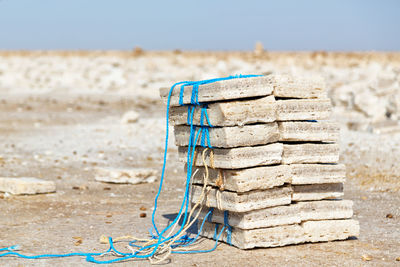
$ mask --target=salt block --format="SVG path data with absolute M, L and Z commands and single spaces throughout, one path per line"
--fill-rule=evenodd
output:
M 283 146 L 281 143 L 270 144 L 261 146 L 232 148 L 212 148 L 213 156 L 212 165 L 210 162 L 210 150 L 206 152 L 209 156 L 205 159 L 208 166 L 214 166 L 215 168 L 232 169 L 237 169 L 255 166 L 271 165 L 280 163 L 282 158 Z M 197 154 L 193 162 L 196 166 L 204 166 L 202 158 L 203 147 L 196 148 Z M 179 157 L 182 161 L 186 161 L 188 147 L 178 147 Z
M 115 168 L 97 168 L 96 173 L 95 180 L 97 181 L 109 183 L 127 183 L 132 184 L 147 183 L 151 183 L 156 181 L 158 173 L 156 170 L 143 168 L 121 168 L 123 169 Z
M 52 181 L 48 181 L 32 177 L 20 177 L 16 178 L 6 177 L 0 177 L 0 191 L 10 193 L 16 195 L 30 194 L 49 193 L 56 191 L 56 184 Z
M 223 102 L 212 103 L 207 106 L 207 113 L 210 124 L 214 126 L 229 126 L 242 125 L 256 123 L 266 123 L 275 121 L 276 104 L 274 96 L 268 96 L 257 99 L 239 101 Z M 184 106 L 170 108 L 170 120 L 173 125 L 181 125 L 185 124 L 188 125 L 188 118 L 192 118 L 188 114 L 188 107 Z M 193 125 L 201 125 L 201 108 L 196 105 L 193 115 Z M 203 125 L 209 125 L 207 120 L 203 117 Z
M 262 77 L 242 78 L 214 82 L 214 83 L 199 85 L 198 94 L 198 101 L 202 103 L 205 102 L 210 102 L 226 100 L 263 96 L 271 95 L 273 90 L 273 86 L 270 82 L 270 78 L 267 76 L 260 76 Z M 171 95 L 170 102 L 170 106 L 178 106 L 181 86 L 177 85 L 174 89 Z M 183 94 L 183 104 L 190 104 L 191 102 L 192 92 L 193 86 L 185 86 Z M 167 103 L 167 98 L 171 88 L 160 88 L 160 97 Z
M 276 100 L 276 120 L 279 121 L 307 120 L 324 120 L 329 119 L 332 111 L 331 103 L 329 99 L 287 99 L 283 100 Z
M 353 236 L 358 237 L 360 228 L 358 221 L 350 219 L 346 220 L 337 220 L 315 221 L 307 221 L 302 223 L 302 227 L 304 231 L 306 238 L 306 242 L 317 242 L 339 240 L 344 240 L 349 238 Z
M 351 218 L 353 215 L 353 201 L 349 200 L 322 200 L 318 201 L 312 201 L 298 202 L 290 205 L 299 206 L 301 219 L 302 222 L 312 220 L 319 220 L 342 219 Z
M 226 190 L 238 192 L 245 192 L 260 189 L 266 189 L 282 185 L 286 183 L 294 185 L 320 184 L 331 183 L 344 183 L 346 178 L 346 169 L 344 164 L 293 164 L 289 165 L 283 165 L 256 167 L 241 169 L 216 169 L 208 168 L 209 177 L 208 178 L 208 185 L 216 186 Z M 194 167 L 192 171 L 192 182 L 195 184 L 204 184 L 204 179 L 205 171 L 204 167 Z
M 252 229 L 269 227 L 281 225 L 286 225 L 300 223 L 304 221 L 316 220 L 344 219 L 353 217 L 353 202 L 349 200 L 324 200 L 322 201 L 312 201 L 293 203 L 289 205 L 280 206 L 243 212 L 229 212 L 228 217 L 229 225 L 241 229 Z M 214 208 L 212 215 L 207 218 L 210 221 L 216 223 L 224 223 L 224 212 Z M 207 208 L 203 208 L 199 217 L 201 222 L 208 212 Z
M 245 192 L 260 189 L 267 189 L 280 186 L 286 183 L 289 183 L 292 178 L 290 165 L 278 165 L 274 166 L 268 166 L 234 170 L 224 169 L 216 169 L 208 168 L 209 177 L 208 178 L 208 185 L 218 186 L 222 189 L 238 192 Z M 205 171 L 204 167 L 194 167 L 192 171 L 193 175 L 192 182 L 195 184 L 204 184 L 204 179 Z
M 312 184 L 337 183 L 341 183 L 345 182 L 346 176 L 346 168 L 344 164 L 291 164 L 290 167 L 291 179 L 290 183 L 293 185 Z
M 331 114 L 331 105 L 330 100 L 320 99 L 299 99 L 277 100 L 272 96 L 262 97 L 262 98 L 247 100 L 211 103 L 208 105 L 207 112 L 210 124 L 214 126 L 233 126 L 237 125 L 241 126 L 246 124 L 265 123 L 276 121 L 296 121 L 319 120 L 325 120 L 329 118 Z M 171 107 L 170 112 L 170 122 L 174 125 L 189 125 L 188 118 L 192 118 L 188 114 L 189 109 L 184 105 L 179 107 Z M 201 125 L 201 108 L 196 106 L 193 113 L 193 125 Z M 203 124 L 208 126 L 208 121 L 204 117 Z
M 253 229 L 247 230 L 233 227 L 231 233 L 231 244 L 241 249 L 249 249 L 257 247 L 275 247 L 303 243 L 305 242 L 305 237 L 303 228 L 298 224 L 291 224 L 293 225 L 288 225 L 265 228 Z M 223 226 L 223 225 L 207 222 L 206 221 L 200 235 L 210 238 L 214 238 L 215 230 L 219 234 Z M 220 237 L 219 241 L 227 242 L 227 233 L 226 226 Z
M 343 183 L 332 183 L 330 184 L 323 184 L 301 185 L 293 185 L 292 188 L 293 188 L 292 201 L 307 201 L 312 200 L 333 199 L 337 199 L 343 197 Z
M 339 159 L 339 145 L 335 143 L 332 144 L 328 143 L 324 144 L 312 143 L 307 143 L 303 144 L 283 144 L 282 164 L 287 164 L 310 163 L 338 163 Z
M 344 240 L 359 235 L 359 223 L 352 219 L 346 219 L 342 220 L 332 220 L 310 221 L 304 222 L 300 224 L 296 224 L 263 228 L 253 229 L 243 229 L 232 227 L 231 238 L 231 244 L 241 249 L 249 249 L 257 247 L 274 247 L 311 242 L 318 242 L 340 240 Z M 219 234 L 223 226 L 224 225 L 207 222 L 205 222 L 201 235 L 213 239 L 215 230 Z M 227 231 L 224 230 L 221 236 L 220 240 L 227 242 Z
M 273 85 L 273 95 L 277 97 L 292 98 L 327 98 L 325 87 L 325 83 L 322 77 L 312 77 L 306 78 L 297 76 L 281 75 L 270 75 L 271 82 Z
M 271 143 L 273 143 L 279 140 L 279 132 L 277 122 L 272 123 L 252 125 L 247 125 L 240 127 L 222 127 L 208 128 L 210 144 L 214 147 L 219 147 L 224 148 L 261 145 Z M 175 144 L 178 146 L 188 146 L 190 138 L 190 126 L 174 126 L 175 140 Z M 201 128 L 196 128 L 193 132 L 194 140 L 198 135 L 197 145 L 200 145 L 202 141 L 207 145 L 207 136 L 204 131 L 203 133 Z
M 306 121 L 287 121 L 285 122 L 279 122 L 280 141 L 311 141 L 332 142 L 336 142 L 339 138 L 340 133 L 340 129 L 337 123 L 329 121 L 308 122 Z
M 213 207 L 224 210 L 239 212 L 243 212 L 256 209 L 259 209 L 281 205 L 290 204 L 292 190 L 290 186 L 285 186 L 281 187 L 277 187 L 265 190 L 260 190 L 241 193 L 226 191 L 221 191 L 212 187 L 208 187 L 204 198 L 201 204 L 208 207 Z M 192 188 L 192 203 L 196 203 L 200 200 L 200 196 L 203 186 L 193 185 Z

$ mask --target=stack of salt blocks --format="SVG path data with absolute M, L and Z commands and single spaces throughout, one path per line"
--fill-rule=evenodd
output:
M 345 176 L 345 166 L 339 163 L 339 126 L 334 122 L 329 120 L 331 113 L 331 104 L 326 95 L 324 81 L 318 77 L 309 79 L 280 75 L 270 75 L 259 77 L 227 80 L 199 86 L 198 101 L 207 104 L 207 111 L 210 123 L 214 127 L 209 127 L 209 136 L 213 154 L 211 158 L 209 152 L 206 161 L 209 172 L 207 188 L 200 219 L 212 208 L 214 213 L 205 223 L 201 235 L 213 238 L 215 229 L 224 225 L 224 211 L 228 211 L 228 221 L 231 228 L 231 244 L 242 249 L 258 247 L 272 247 L 309 242 L 318 242 L 348 239 L 359 234 L 359 223 L 353 219 L 352 201 L 342 199 Z M 175 139 L 180 158 L 185 162 L 191 127 L 187 125 L 188 107 L 179 105 L 179 87 L 171 94 L 170 122 L 174 125 Z M 192 204 L 198 201 L 203 188 L 205 171 L 201 154 L 204 149 L 198 139 L 197 155 L 193 163 L 193 170 L 191 198 Z M 183 104 L 190 104 L 192 86 L 184 87 Z M 193 119 L 194 125 L 200 125 L 201 107 L 196 107 Z M 165 99 L 168 94 L 168 89 L 161 89 L 160 94 Z M 229 234 L 225 231 L 220 238 L 226 242 Z M 207 125 L 207 119 L 203 123 Z

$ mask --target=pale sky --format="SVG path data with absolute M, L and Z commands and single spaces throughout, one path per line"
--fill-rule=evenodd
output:
M 363 51 L 367 50 L 400 51 L 400 1 L 392 0 L 339 0 L 335 1 L 313 0 L 298 1 L 292 0 L 273 1 L 237 0 L 206 0 L 190 1 L 160 0 L 156 1 L 108 0 L 0 0 L 0 49 L 15 50 L 76 49 L 95 50 L 117 49 L 126 50 L 138 46 L 146 50 L 169 50 L 173 49 L 192 50 L 252 50 L 256 41 L 261 41 L 267 50 L 316 50 Z

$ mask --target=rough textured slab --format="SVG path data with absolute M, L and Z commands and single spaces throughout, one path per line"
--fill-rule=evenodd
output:
M 10 193 L 15 195 L 28 194 L 50 193 L 56 191 L 56 186 L 54 182 L 31 177 L 20 177 L 16 178 L 4 177 L 0 177 L 0 192 L 5 192 Z
M 275 122 L 271 123 L 251 125 L 227 127 L 218 127 L 208 128 L 209 130 L 210 144 L 214 147 L 218 147 L 227 148 L 231 147 L 252 146 L 271 143 L 278 141 L 309 141 L 334 142 L 339 139 L 339 127 L 337 123 L 326 121 L 314 122 L 298 121 L 294 122 Z M 190 138 L 190 126 L 179 125 L 174 127 L 176 146 L 187 146 Z M 198 146 L 202 140 L 207 141 L 205 133 L 204 135 L 200 134 L 197 142 Z M 202 128 L 196 128 L 195 136 Z
M 331 184 L 325 184 L 303 185 L 293 185 L 292 188 L 293 188 L 292 201 L 305 201 L 314 200 L 331 199 L 335 199 L 343 197 L 343 183 L 333 183 Z
M 287 75 L 269 75 L 260 77 L 234 79 L 207 84 L 199 86 L 198 95 L 199 102 L 210 102 L 253 97 L 270 95 L 272 94 L 278 97 L 291 98 L 326 98 L 325 85 L 324 80 L 320 77 L 310 77 L 306 78 L 297 76 L 295 77 Z M 178 85 L 171 94 L 171 106 L 179 106 L 179 100 L 180 86 Z M 187 86 L 184 88 L 183 99 L 183 104 L 191 104 L 192 86 Z M 170 89 L 171 88 L 160 88 L 160 97 L 167 103 L 167 99 Z
M 297 224 L 288 225 L 257 229 L 245 230 L 233 227 L 232 230 L 231 239 L 232 245 L 242 249 L 248 249 L 256 247 L 275 247 L 303 243 L 305 242 L 305 237 L 303 228 Z M 208 222 L 205 222 L 201 235 L 210 238 L 214 238 L 214 233 L 217 226 L 217 233 L 221 233 L 222 225 Z M 219 240 L 225 242 L 227 241 L 227 234 L 224 230 Z
M 340 240 L 344 240 L 350 237 L 359 235 L 359 224 L 356 220 L 348 219 L 343 220 L 334 220 L 308 221 L 300 224 L 296 224 L 247 230 L 232 227 L 232 234 L 231 239 L 233 245 L 241 249 L 248 249 L 258 247 L 274 247 L 311 242 L 318 242 Z M 209 238 L 213 238 L 216 227 L 214 223 L 206 222 L 203 229 L 202 235 Z M 227 238 L 227 234 L 225 230 L 220 239 L 226 243 Z M 220 224 L 218 230 L 218 234 L 222 227 Z
M 283 145 L 279 143 L 276 143 L 267 145 L 252 147 L 226 148 L 216 148 L 212 149 L 213 153 L 213 162 L 215 168 L 230 169 L 234 169 L 245 168 L 255 166 L 261 166 L 268 165 L 277 164 L 281 162 L 281 158 L 283 151 Z M 203 166 L 202 156 L 201 158 L 203 148 L 201 147 L 196 148 L 197 156 L 194 162 L 196 166 Z M 179 147 L 178 150 L 180 159 L 185 162 L 187 158 L 187 147 Z M 210 166 L 210 157 L 208 156 L 206 160 L 207 165 Z
M 314 141 L 331 142 L 335 142 L 339 139 L 340 131 L 339 125 L 337 123 L 330 121 L 320 121 L 316 122 L 298 121 L 289 121 L 285 122 L 279 122 L 280 141 Z
M 294 164 L 290 165 L 291 170 L 291 179 L 290 183 L 293 185 L 312 184 L 335 183 L 343 183 L 346 178 L 346 168 L 344 164 Z
M 274 96 L 278 97 L 295 98 L 326 98 L 325 84 L 324 80 L 320 77 L 311 77 L 307 78 L 295 76 L 297 77 L 286 75 L 270 75 L 271 81 L 273 85 L 274 90 L 273 91 Z
M 281 206 L 249 211 L 240 213 L 236 212 L 229 212 L 228 219 L 230 225 L 236 228 L 245 229 L 250 229 L 263 228 L 281 225 L 297 224 L 305 221 L 312 220 L 346 219 L 353 217 L 353 209 L 352 211 L 353 202 L 349 200 L 324 200 L 322 201 L 312 201 L 293 203 L 289 205 Z M 214 208 L 211 218 L 211 222 L 224 224 L 224 212 Z M 202 221 L 209 209 L 204 208 L 201 213 L 199 220 Z
M 225 100 L 271 95 L 273 90 L 273 85 L 271 84 L 269 76 L 261 76 L 263 77 L 244 78 L 234 79 L 223 81 L 219 81 L 214 83 L 201 85 L 199 86 L 198 95 L 198 102 L 209 102 Z M 171 106 L 175 106 L 179 105 L 180 86 L 178 84 L 175 88 L 171 96 L 171 100 L 170 102 Z M 184 88 L 183 99 L 183 104 L 191 104 L 192 86 L 187 86 Z M 166 103 L 170 88 L 160 88 L 160 95 Z
M 341 219 L 345 219 L 353 217 L 353 201 L 349 200 L 322 200 L 320 201 L 314 201 L 298 202 L 294 204 L 300 206 L 301 214 L 301 221 L 320 220 Z
M 223 210 L 238 212 L 242 212 L 276 206 L 290 204 L 291 202 L 291 197 L 292 189 L 287 186 L 282 187 L 278 187 L 266 190 L 260 190 L 241 193 L 226 191 L 221 191 L 214 188 L 208 187 L 205 199 L 203 200 L 202 205 L 209 207 L 214 207 Z M 202 186 L 192 185 L 192 203 L 199 201 L 200 195 L 202 190 Z
M 307 120 L 324 120 L 329 119 L 332 111 L 332 107 L 329 99 L 298 99 L 294 100 L 276 100 L 276 120 L 279 121 Z
M 262 145 L 277 142 L 279 139 L 279 132 L 277 123 L 273 121 L 273 123 L 250 125 L 239 127 L 228 127 L 208 128 L 210 144 L 214 147 L 220 147 L 224 148 L 248 146 Z M 178 146 L 188 146 L 190 138 L 190 126 L 174 126 L 175 140 L 175 144 Z M 205 133 L 201 132 L 198 138 L 197 145 L 200 145 L 203 140 L 207 145 L 207 137 Z M 193 135 L 196 137 L 202 129 L 201 128 L 197 128 Z
M 339 240 L 344 240 L 348 238 L 353 236 L 358 237 L 360 228 L 358 221 L 350 219 L 348 220 L 337 220 L 315 221 L 308 221 L 301 224 L 303 229 L 306 236 L 306 242 L 317 242 Z
M 282 164 L 287 164 L 310 163 L 338 163 L 339 159 L 339 148 L 338 144 L 323 144 L 307 143 L 305 144 L 284 144 L 283 147 Z
M 329 118 L 331 114 L 331 105 L 330 100 L 322 99 L 307 99 L 277 100 L 272 96 L 268 96 L 257 99 L 237 101 L 214 103 L 209 104 L 207 111 L 210 123 L 214 126 L 231 126 L 258 123 L 266 123 L 276 121 L 292 121 L 325 120 Z M 184 106 L 180 107 L 171 107 L 170 112 L 170 122 L 174 125 L 181 125 L 188 124 L 188 107 Z M 201 109 L 196 106 L 193 117 L 193 125 L 200 125 Z M 208 125 L 207 120 L 204 119 L 204 125 Z
M 268 96 L 257 99 L 249 100 L 214 103 L 208 104 L 207 112 L 210 123 L 214 126 L 229 126 L 242 125 L 254 123 L 266 123 L 276 121 L 276 104 L 274 96 Z M 188 107 L 183 106 L 181 107 L 171 107 L 170 112 L 170 120 L 173 125 L 179 125 L 188 124 Z M 200 125 L 201 113 L 201 109 L 196 106 L 193 117 L 193 125 Z M 204 125 L 208 125 L 207 121 L 204 117 Z
M 266 189 L 283 185 L 285 183 L 296 185 L 318 184 L 331 183 L 341 183 L 345 182 L 346 176 L 346 170 L 345 165 L 341 164 L 294 164 L 290 165 L 281 165 L 232 170 L 228 169 L 208 169 L 209 173 L 208 185 L 216 186 L 226 190 L 238 192 L 245 192 L 260 189 Z M 203 184 L 203 179 L 205 172 L 203 167 L 193 167 L 193 184 Z
M 157 178 L 158 173 L 156 170 L 141 168 L 125 168 L 121 169 L 111 168 L 97 168 L 96 173 L 95 180 L 98 181 L 110 183 L 127 183 L 131 184 L 148 183 L 154 182 Z
M 208 168 L 209 172 L 208 185 L 217 186 L 223 189 L 238 192 L 246 192 L 251 190 L 264 189 L 281 186 L 285 183 L 289 183 L 292 177 L 290 165 L 279 165 L 275 166 L 269 166 L 235 170 L 217 169 Z M 205 172 L 204 167 L 193 167 L 193 184 L 203 184 L 205 179 L 203 179 Z

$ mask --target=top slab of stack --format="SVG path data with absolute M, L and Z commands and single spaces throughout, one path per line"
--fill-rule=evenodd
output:
M 316 98 L 326 98 L 325 85 L 321 78 L 314 77 L 311 79 L 307 79 L 300 77 L 295 77 L 284 75 L 270 75 L 266 76 L 249 78 L 241 78 L 215 82 L 208 84 L 200 85 L 198 92 L 198 101 L 201 103 L 213 102 L 237 99 L 258 97 L 272 95 L 276 97 L 289 98 L 301 98 L 305 99 Z M 170 101 L 170 106 L 179 106 L 180 85 L 175 87 L 172 93 Z M 184 104 L 190 104 L 193 86 L 185 86 L 182 100 Z M 170 88 L 160 88 L 160 95 L 167 103 L 167 99 L 170 89 Z

